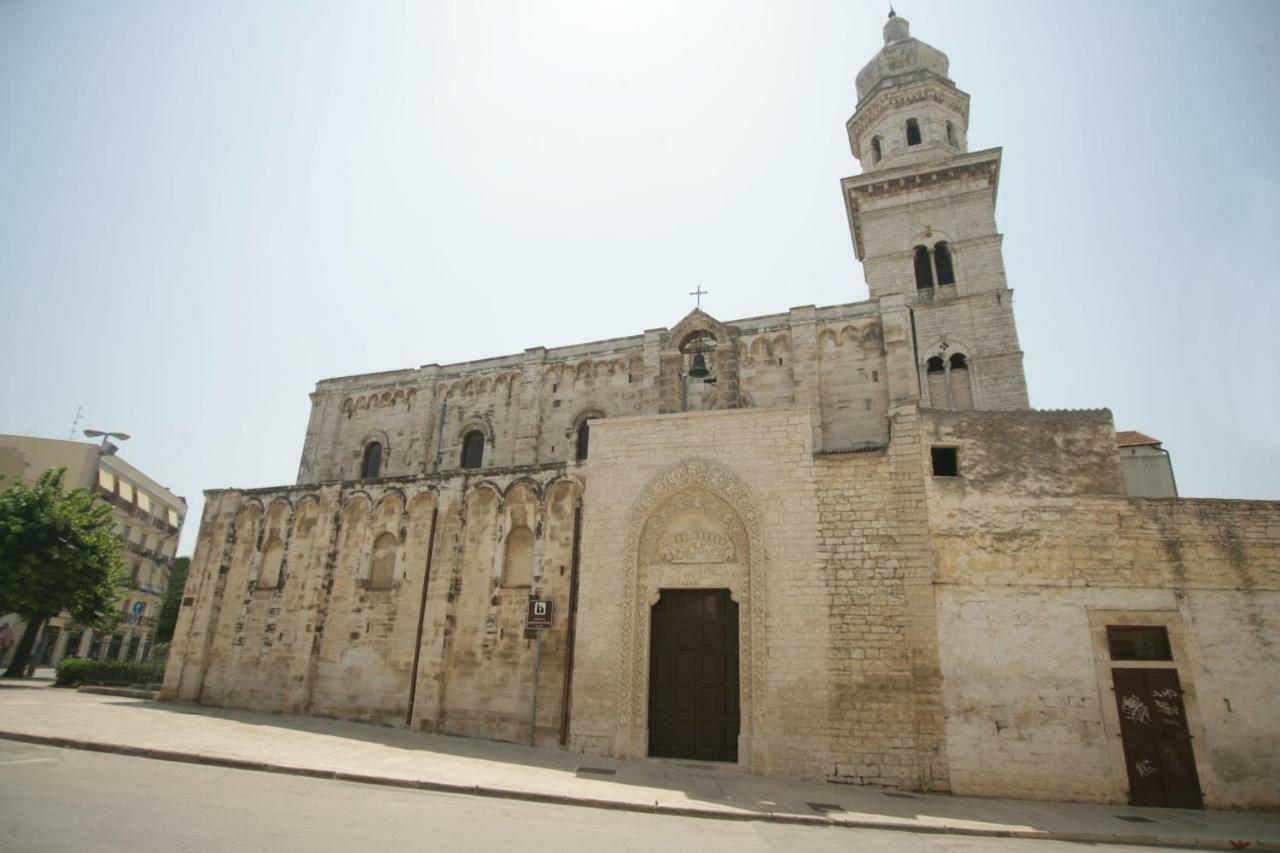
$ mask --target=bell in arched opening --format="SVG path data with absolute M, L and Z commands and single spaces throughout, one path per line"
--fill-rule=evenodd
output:
M 698 379 L 703 379 L 708 376 L 710 372 L 706 365 L 704 354 L 701 352 L 696 352 L 693 357 L 692 364 L 688 374 L 691 378 Z

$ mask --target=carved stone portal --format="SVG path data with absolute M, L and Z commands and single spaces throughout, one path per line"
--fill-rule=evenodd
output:
M 662 589 L 727 589 L 739 606 L 741 721 L 738 761 L 754 772 L 765 772 L 766 746 L 763 736 L 765 665 L 765 553 L 758 517 L 746 486 L 721 464 L 705 460 L 686 460 L 660 473 L 646 487 L 634 504 L 627 530 L 618 708 L 619 726 L 615 747 L 618 757 L 644 757 L 649 746 L 647 728 L 650 608 L 658 601 Z

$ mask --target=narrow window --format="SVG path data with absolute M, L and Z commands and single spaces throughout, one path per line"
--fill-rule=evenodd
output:
M 913 146 L 921 144 L 922 140 L 919 124 L 916 118 L 907 119 L 906 128 L 907 146 Z
M 369 443 L 366 447 L 363 457 L 361 469 L 361 479 L 373 479 L 379 476 L 382 459 L 382 445 L 377 441 Z
M 954 124 L 948 120 L 945 125 L 948 144 L 954 147 L 959 147 Z
M 944 241 L 934 245 L 934 256 L 937 269 L 937 280 L 939 285 L 949 285 L 955 283 L 952 260 L 948 244 Z
M 376 539 L 372 549 L 369 578 L 366 585 L 366 589 L 381 590 L 391 590 L 394 584 L 396 563 L 398 547 L 398 538 L 390 532 L 383 532 Z
M 927 364 L 927 374 L 940 374 L 945 372 L 945 365 L 942 358 L 938 356 L 935 356 L 928 359 Z
M 532 583 L 534 556 L 534 535 L 528 527 L 518 526 L 511 531 L 506 540 L 502 583 L 503 587 L 530 587 Z
M 948 387 L 949 393 L 949 408 L 956 410 L 970 410 L 974 408 L 972 387 L 968 371 L 967 357 L 961 353 L 953 353 L 950 358 L 949 363 Z
M 872 153 L 872 159 L 873 163 L 878 163 L 882 158 L 882 145 L 880 137 L 877 136 L 872 139 L 871 145 Z
M 914 248 L 914 266 L 917 290 L 933 288 L 932 264 L 928 249 L 921 245 Z
M 259 570 L 258 578 L 255 588 L 259 590 L 266 589 L 277 589 L 280 585 L 280 574 L 284 552 L 284 546 L 278 537 L 273 536 L 268 543 L 264 550 Z
M 589 420 L 584 420 L 578 428 L 576 450 L 576 461 L 585 461 L 588 457 L 589 431 Z
M 465 469 L 477 469 L 482 466 L 485 438 L 483 433 L 477 429 L 466 434 L 463 444 L 461 465 Z
M 1171 661 L 1173 658 L 1166 628 L 1162 626 L 1107 626 L 1107 636 L 1111 660 L 1164 661 Z
M 933 477 L 958 477 L 958 455 L 957 448 L 951 447 L 931 447 Z

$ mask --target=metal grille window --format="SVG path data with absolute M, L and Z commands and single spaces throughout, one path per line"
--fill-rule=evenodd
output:
M 1107 635 L 1111 660 L 1164 661 L 1173 660 L 1167 629 L 1162 626 L 1107 626 Z

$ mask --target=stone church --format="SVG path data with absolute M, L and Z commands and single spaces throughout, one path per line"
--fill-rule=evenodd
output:
M 1280 642 L 1280 503 L 1129 496 L 1111 412 L 1031 410 L 995 211 L 1002 151 L 968 149 L 969 96 L 950 80 L 948 59 L 891 16 L 882 49 L 857 76 L 857 106 L 845 129 L 862 172 L 841 182 L 852 240 L 869 288 L 868 300 L 726 321 L 696 309 L 670 327 L 591 343 L 318 382 L 295 485 L 209 491 L 163 692 L 178 701 L 338 717 L 451 734 L 534 743 L 616 758 L 668 757 L 734 762 L 748 773 L 961 794 L 1185 806 L 1280 806 Z

